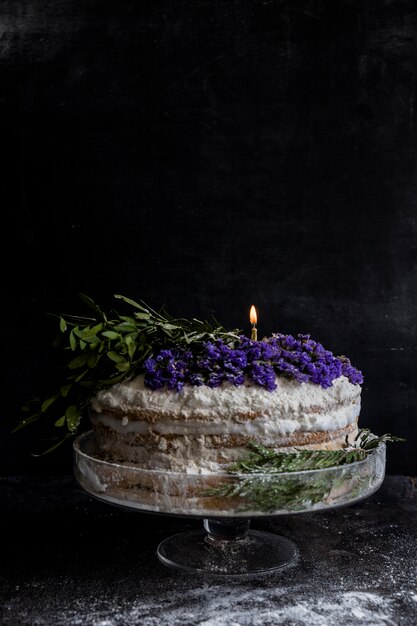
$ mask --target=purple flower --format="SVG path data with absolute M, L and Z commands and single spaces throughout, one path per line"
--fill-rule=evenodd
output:
M 265 364 L 258 362 L 254 361 L 251 368 L 249 372 L 249 376 L 252 381 L 259 385 L 264 387 L 270 391 L 273 391 L 277 386 L 275 381 L 276 377 L 273 367 L 269 364 Z
M 198 352 L 176 348 L 161 350 L 144 362 L 145 378 L 145 385 L 152 389 L 160 389 L 165 386 L 169 389 L 180 391 L 185 384 L 197 386 L 206 385 L 214 388 L 226 383 L 238 386 L 244 384 L 248 380 L 272 392 L 277 386 L 276 376 L 283 376 L 301 383 L 308 382 L 319 385 L 324 388 L 332 386 L 334 380 L 343 375 L 347 377 L 352 384 L 362 384 L 363 378 L 362 373 L 351 365 L 350 360 L 344 356 L 336 357 L 308 335 L 294 335 L 275 334 L 263 341 L 253 341 L 243 335 L 232 346 L 220 340 L 199 345 Z

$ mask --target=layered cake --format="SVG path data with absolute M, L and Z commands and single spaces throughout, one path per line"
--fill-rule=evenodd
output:
M 86 491 L 109 502 L 142 510 L 209 517 L 251 516 L 324 508 L 354 501 L 384 478 L 384 448 L 373 453 L 372 434 L 357 432 L 363 377 L 346 356 L 336 356 L 308 335 L 275 334 L 258 341 L 255 317 L 250 316 L 252 331 L 250 339 L 239 331 L 193 318 L 176 318 L 120 295 L 114 296 L 129 307 L 127 313 L 105 312 L 86 296 L 81 296 L 89 315 L 60 315 L 59 320 L 60 333 L 54 345 L 64 348 L 67 364 L 61 384 L 47 399 L 31 402 L 27 410 L 35 410 L 16 427 L 20 428 L 44 417 L 64 435 L 50 447 L 50 452 L 76 433 L 81 420 L 87 413 L 93 426 L 74 440 L 75 476 Z
M 345 446 L 347 437 L 352 438 L 356 435 L 360 406 L 362 375 L 345 356 L 337 357 L 307 335 L 295 336 L 278 334 L 260 341 L 253 341 L 243 337 L 231 347 L 220 340 L 205 343 L 195 352 L 179 349 L 162 349 L 146 360 L 142 373 L 100 391 L 91 401 L 90 412 L 98 450 L 104 459 L 151 469 L 198 474 L 219 473 L 228 463 L 244 458 L 251 443 L 257 443 L 274 450 L 315 449 L 337 449 Z

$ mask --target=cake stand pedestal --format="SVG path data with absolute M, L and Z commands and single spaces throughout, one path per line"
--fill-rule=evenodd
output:
M 170 567 L 190 572 L 231 576 L 244 576 L 274 571 L 284 568 L 295 562 L 298 556 L 298 548 L 293 542 L 286 538 L 269 532 L 250 530 L 250 520 L 227 520 L 203 519 L 204 530 L 181 533 L 169 537 L 160 543 L 157 550 L 158 557 L 161 562 Z
M 381 444 L 362 461 L 323 469 L 275 474 L 192 474 L 150 470 L 127 464 L 111 463 L 99 456 L 93 432 L 81 434 L 74 442 L 74 462 L 75 476 L 82 488 L 92 496 L 107 503 L 142 512 L 199 519 L 203 520 L 203 529 L 176 534 L 162 541 L 157 548 L 157 555 L 160 561 L 169 567 L 194 573 L 233 577 L 273 572 L 289 566 L 297 560 L 299 552 L 296 544 L 284 537 L 272 533 L 250 529 L 250 520 L 325 510 L 351 505 L 368 497 L 381 486 L 385 473 L 385 443 Z

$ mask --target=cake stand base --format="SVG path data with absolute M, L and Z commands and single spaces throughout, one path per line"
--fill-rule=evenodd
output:
M 296 561 L 299 553 L 296 545 L 291 541 L 283 537 L 268 532 L 249 530 L 250 520 L 221 519 L 204 519 L 204 530 L 181 533 L 169 537 L 160 543 L 157 550 L 157 556 L 163 564 L 176 569 L 201 574 L 209 574 L 219 576 L 245 576 L 273 572 L 287 567 Z

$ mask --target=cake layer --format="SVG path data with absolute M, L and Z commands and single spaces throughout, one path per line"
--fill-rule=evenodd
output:
M 263 436 L 270 436 L 274 438 L 278 435 L 317 430 L 324 432 L 342 428 L 356 420 L 360 410 L 360 401 L 338 405 L 329 414 L 316 412 L 304 413 L 304 419 L 284 418 L 279 414 L 272 416 L 245 416 L 241 414 L 237 417 L 222 420 L 192 416 L 182 419 L 166 415 L 155 417 L 152 421 L 138 418 L 139 415 L 121 414 L 116 411 L 90 412 L 91 419 L 94 424 L 98 423 L 122 434 L 132 433 L 142 435 L 153 433 L 160 435 L 226 435 L 243 434 L 254 437 Z
M 116 462 L 130 462 L 148 469 L 157 469 L 191 473 L 208 473 L 222 471 L 222 466 L 247 456 L 250 443 L 254 441 L 269 448 L 288 451 L 289 448 L 306 449 L 338 449 L 345 445 L 346 437 L 353 439 L 357 432 L 356 420 L 350 425 L 330 432 L 316 431 L 277 436 L 273 439 L 269 437 L 250 437 L 242 435 L 200 435 L 195 437 L 175 435 L 160 436 L 155 434 L 142 435 L 133 433 L 122 434 L 100 424 L 95 425 L 97 447 L 102 451 L 104 458 Z
M 108 389 L 101 391 L 92 402 L 92 409 L 97 413 L 106 413 L 124 416 L 131 420 L 154 421 L 161 418 L 180 419 L 204 419 L 225 422 L 231 419 L 238 422 L 259 417 L 270 417 L 300 422 L 310 422 L 312 415 L 333 415 L 335 409 L 344 406 L 348 408 L 353 404 L 360 406 L 360 385 L 353 385 L 344 375 L 334 380 L 332 386 L 326 389 L 311 383 L 302 383 L 282 377 L 276 377 L 277 390 L 269 391 L 262 387 L 248 383 L 237 387 L 229 383 L 223 383 L 220 387 L 196 386 L 186 385 L 179 393 L 166 389 L 152 390 L 144 386 L 144 376 L 140 375 L 128 382 L 117 384 Z
M 277 388 L 271 392 L 257 385 L 249 384 L 236 387 L 226 382 L 217 388 L 191 386 L 187 385 L 179 392 L 166 389 L 152 390 L 145 387 L 143 375 L 128 382 L 122 383 L 99 393 L 92 402 L 90 414 L 96 435 L 98 447 L 109 460 L 134 463 L 146 468 L 195 473 L 215 472 L 223 465 L 239 459 L 247 454 L 249 443 L 255 442 L 274 449 L 297 447 L 332 449 L 343 447 L 346 436 L 356 434 L 360 409 L 360 386 L 352 384 L 343 376 L 335 380 L 332 386 L 326 389 L 311 383 L 302 383 L 277 376 Z

